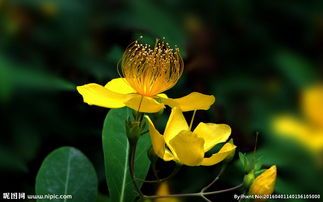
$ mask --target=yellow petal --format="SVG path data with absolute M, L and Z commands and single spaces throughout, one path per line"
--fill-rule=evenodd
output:
M 257 177 L 253 182 L 249 190 L 250 195 L 251 194 L 258 195 L 269 195 L 273 193 L 274 192 L 275 182 L 276 182 L 277 170 L 276 165 L 272 166 Z
M 162 102 L 164 98 L 165 99 L 168 99 L 168 96 L 166 94 L 162 93 L 163 94 L 156 94 L 158 95 L 154 97 L 158 102 Z
M 323 128 L 323 115 L 322 117 L 323 111 L 323 84 L 318 84 L 305 89 L 305 90 L 302 94 L 302 105 L 303 111 L 305 115 L 312 123 L 317 125 L 319 127 Z
M 189 127 L 181 110 L 180 109 L 175 107 L 172 110 L 165 128 L 164 137 L 167 144 L 169 143 L 171 139 L 172 139 L 182 131 L 185 130 L 189 130 Z
M 202 165 L 207 166 L 211 166 L 220 162 L 226 158 L 228 156 L 235 150 L 236 146 L 230 143 L 226 143 L 220 150 L 220 151 L 214 154 L 210 157 L 208 158 L 204 158 L 201 164 Z
M 160 184 L 157 190 L 156 196 L 157 195 L 161 196 L 165 195 L 169 195 L 170 193 L 169 186 L 167 182 L 164 182 Z M 181 201 L 177 198 L 173 197 L 170 197 L 166 198 L 158 198 L 153 201 L 155 202 L 179 202 Z
M 204 151 L 203 147 L 204 143 L 204 140 L 191 132 L 186 130 L 181 132 L 172 139 L 169 144 L 170 144 L 174 154 L 176 156 L 180 163 L 190 166 L 196 166 L 200 164 L 203 159 L 204 155 Z
M 175 157 L 173 155 L 167 148 L 164 154 L 163 159 L 165 161 L 169 161 L 174 160 Z
M 163 94 L 158 94 L 157 96 L 158 98 L 162 98 L 167 99 L 168 97 L 166 94 L 162 93 Z
M 309 125 L 302 121 L 297 119 L 297 118 L 290 115 L 284 115 L 277 117 L 273 122 L 273 127 L 276 132 L 277 132 L 281 135 L 282 134 L 288 136 L 293 136 L 300 137 L 305 136 L 305 137 L 311 132 L 310 129 Z
M 162 99 L 162 102 L 169 106 L 173 108 L 175 107 L 179 107 L 183 112 L 187 111 L 198 110 L 208 110 L 210 107 L 215 101 L 215 97 L 212 95 L 207 95 L 196 92 L 193 92 L 181 98 L 174 99 L 170 98 L 166 99 L 167 98 Z
M 273 127 L 275 131 L 280 137 L 290 138 L 298 142 L 306 147 L 309 151 L 320 153 L 323 148 L 323 130 L 316 127 L 304 121 L 297 119 L 297 118 L 290 115 L 284 115 L 277 117 L 273 122 Z
M 147 120 L 149 128 L 149 132 L 153 148 L 154 151 L 156 155 L 163 159 L 164 159 L 164 155 L 165 156 L 165 161 L 169 161 L 172 160 L 172 155 L 169 153 L 165 153 L 165 143 L 164 138 L 158 131 L 154 126 L 154 125 L 149 117 L 149 116 L 146 115 L 145 117 Z
M 125 78 L 116 78 L 118 79 L 113 79 L 106 84 L 105 87 L 106 88 L 111 91 L 122 94 L 126 94 L 135 93 L 137 92 L 130 86 Z
M 231 127 L 225 124 L 205 123 L 201 122 L 195 129 L 193 132 L 193 133 L 198 135 L 199 137 L 203 138 L 205 142 L 204 147 L 204 151 L 206 152 L 213 148 L 216 144 L 223 142 L 225 142 L 229 137 L 231 133 Z
M 129 98 L 125 103 L 126 106 L 133 109 L 137 111 L 139 110 L 140 112 L 151 113 L 159 112 L 161 109 L 165 108 L 164 104 L 162 104 L 158 102 L 154 99 L 153 98 L 137 94 L 129 94 Z
M 77 91 L 83 96 L 84 102 L 89 104 L 90 105 L 95 105 L 108 108 L 120 108 L 125 106 L 124 101 L 128 100 L 128 96 L 126 95 L 113 92 L 100 85 L 94 83 L 90 83 L 82 86 L 77 86 Z

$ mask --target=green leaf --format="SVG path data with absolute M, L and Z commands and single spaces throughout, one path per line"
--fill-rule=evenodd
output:
M 87 202 L 96 201 L 97 197 L 97 191 L 98 185 L 97 178 L 95 170 L 93 166 L 86 156 L 78 150 L 72 147 L 62 147 L 55 150 L 48 155 L 43 162 L 39 171 L 36 178 L 36 194 L 41 195 L 53 194 L 58 195 L 72 195 L 72 199 L 66 199 L 66 201 L 73 202 Z M 43 199 L 38 201 L 63 201 L 65 200 L 59 199 Z
M 254 167 L 256 171 L 261 169 L 261 168 L 263 164 L 262 159 L 261 161 L 262 156 L 261 156 L 259 157 L 258 157 L 254 163 Z
M 240 152 L 239 153 L 239 158 L 242 165 L 242 167 L 245 171 L 246 163 L 247 165 L 247 160 L 244 154 Z
M 258 170 L 255 172 L 256 176 L 260 175 L 261 174 L 268 169 L 260 169 L 262 170 Z
M 95 202 L 110 202 L 109 198 L 107 196 L 100 193 L 99 192 L 97 199 L 97 201 Z
M 125 122 L 131 114 L 130 110 L 126 108 L 122 108 L 120 109 L 111 109 L 107 115 L 104 124 L 102 137 L 103 139 L 103 144 L 105 163 L 105 173 L 110 195 L 110 200 L 114 202 L 126 202 L 133 201 L 137 195 L 135 188 L 130 177 L 128 159 L 129 149 L 129 145 L 125 129 Z M 136 177 L 144 179 L 146 177 L 150 164 L 147 154 L 147 152 L 150 147 L 150 139 L 148 134 L 144 134 L 138 141 L 135 159 L 135 173 Z M 142 183 L 138 183 L 139 187 L 141 187 Z

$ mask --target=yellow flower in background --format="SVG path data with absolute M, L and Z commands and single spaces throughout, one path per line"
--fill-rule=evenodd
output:
M 274 123 L 274 127 L 275 131 L 279 134 L 279 136 L 293 139 L 305 146 L 308 150 L 314 153 L 318 153 L 322 151 L 323 147 L 323 129 L 320 129 L 316 127 L 314 127 L 310 124 L 293 116 L 289 115 L 283 115 L 275 119 Z
M 320 154 L 323 150 L 323 85 L 315 85 L 308 88 L 302 93 L 301 101 L 302 105 L 302 110 L 304 113 L 304 120 L 291 115 L 282 115 L 276 118 L 273 123 L 274 129 L 278 134 L 279 136 L 291 138 L 295 140 L 303 145 L 310 151 L 315 154 Z
M 160 184 L 157 190 L 156 196 L 157 195 L 161 196 L 165 195 L 169 195 L 170 194 L 169 187 L 168 183 L 164 182 Z M 171 198 L 158 198 L 153 201 L 157 202 L 180 202 L 180 199 L 173 197 Z
M 269 195 L 273 193 L 274 191 L 276 181 L 277 173 L 277 169 L 275 165 L 273 166 L 272 166 L 257 177 L 255 179 L 251 185 L 249 191 L 250 194 L 257 195 Z M 255 200 L 258 201 L 263 201 L 261 200 Z
M 121 67 L 122 78 L 113 79 L 104 86 L 98 84 L 92 83 L 77 87 L 78 92 L 83 96 L 84 101 L 90 105 L 95 105 L 108 108 L 120 108 L 125 106 L 141 112 L 153 113 L 165 108 L 165 104 L 171 107 L 180 107 L 183 111 L 200 110 L 208 110 L 211 105 L 215 102 L 214 96 L 206 95 L 200 93 L 194 92 L 181 98 L 175 99 L 169 98 L 164 94 L 161 93 L 173 87 L 181 76 L 183 71 L 184 66 L 183 61 L 179 53 L 179 49 L 171 49 L 168 44 L 157 40 L 155 47 L 152 50 L 149 45 L 145 45 L 138 43 L 138 41 L 133 42 L 125 51 L 122 58 Z
M 227 141 L 231 133 L 231 128 L 225 124 L 205 123 L 201 122 L 192 133 L 183 115 L 182 111 L 175 106 L 172 110 L 165 129 L 164 135 L 162 135 L 157 131 L 149 117 L 145 116 L 148 121 L 150 135 L 153 148 L 156 155 L 166 161 L 170 161 L 173 160 L 182 164 L 190 166 L 197 166 L 201 165 L 206 166 L 210 166 L 220 162 L 223 160 L 235 151 L 236 146 L 230 143 L 226 143 L 220 150 L 220 151 L 214 154 L 210 157 L 204 157 L 206 152 L 213 148 L 217 144 Z
M 310 122 L 314 125 L 323 130 L 323 84 L 319 84 L 321 85 L 316 85 L 309 88 L 304 91 L 302 97 L 302 107 L 304 114 L 308 120 Z

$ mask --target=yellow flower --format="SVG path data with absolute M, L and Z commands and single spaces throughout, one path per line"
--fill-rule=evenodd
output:
M 226 143 L 220 150 L 220 151 L 214 154 L 210 157 L 204 157 L 206 152 L 213 148 L 216 144 L 225 142 L 230 137 L 231 129 L 228 125 L 222 124 L 206 123 L 200 122 L 193 132 L 191 132 L 180 108 L 174 107 L 171 113 L 165 129 L 164 135 L 162 135 L 157 131 L 149 117 L 145 116 L 148 121 L 150 135 L 153 148 L 156 155 L 166 161 L 170 161 L 173 160 L 185 165 L 192 166 L 200 166 L 198 165 L 210 166 L 220 162 L 230 155 L 235 150 L 236 146 L 230 143 Z
M 170 194 L 169 187 L 168 183 L 164 182 L 159 185 L 159 186 L 156 194 L 160 196 L 167 195 L 169 195 Z M 169 198 L 169 197 L 167 198 L 158 198 L 153 201 L 158 202 L 179 202 L 181 201 L 177 198 L 173 197 Z
M 250 187 L 249 192 L 250 194 L 257 195 L 269 195 L 273 193 L 274 192 L 275 182 L 276 184 L 277 169 L 275 165 L 273 166 L 272 166 L 257 177 L 255 179 Z M 255 200 L 258 201 L 262 201 L 260 200 Z
M 302 106 L 304 114 L 309 121 L 314 125 L 322 129 L 323 132 L 323 84 L 319 84 L 319 85 L 312 86 L 304 91 L 302 97 Z
M 301 97 L 302 109 L 304 116 L 305 120 L 295 117 L 291 115 L 282 115 L 276 118 L 273 123 L 274 129 L 280 136 L 286 137 L 294 139 L 306 147 L 310 151 L 318 155 L 322 152 L 323 148 L 323 99 L 323 85 L 316 85 L 308 88 L 303 92 Z
M 274 128 L 276 132 L 277 132 L 279 136 L 293 139 L 302 144 L 307 149 L 314 154 L 318 154 L 322 151 L 323 147 L 323 129 L 320 129 L 316 127 L 314 127 L 310 124 L 304 121 L 290 115 L 283 115 L 281 116 L 276 118 L 274 122 Z
M 140 44 L 136 41 L 127 48 L 127 49 L 123 55 L 122 60 L 121 68 L 123 76 L 134 90 L 140 94 L 146 96 L 151 97 L 156 95 L 169 89 L 175 85 L 183 73 L 184 65 L 183 61 L 179 53 L 179 49 L 177 47 L 175 50 L 171 49 L 167 43 L 166 44 L 162 41 L 157 43 L 157 45 L 153 50 L 147 45 Z
M 104 86 L 98 84 L 92 83 L 77 87 L 78 92 L 83 96 L 84 101 L 90 105 L 95 105 L 108 108 L 120 108 L 126 106 L 141 112 L 153 113 L 165 108 L 165 104 L 174 107 L 180 107 L 183 111 L 200 110 L 207 110 L 215 101 L 214 96 L 206 95 L 200 93 L 194 92 L 181 98 L 176 99 L 172 99 L 161 93 L 169 89 L 175 85 L 182 74 L 184 66 L 183 61 L 179 53 L 179 49 L 172 50 L 167 43 L 157 41 L 155 48 L 151 49 L 149 45 L 143 45 L 135 41 L 126 49 L 123 55 L 121 65 L 121 71 L 123 78 L 113 79 Z

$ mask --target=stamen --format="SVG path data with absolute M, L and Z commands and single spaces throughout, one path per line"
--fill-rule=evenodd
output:
M 192 127 L 196 113 L 197 110 L 194 110 L 191 120 L 190 125 L 190 131 L 192 131 Z
M 183 61 L 179 53 L 179 50 L 176 46 L 175 49 L 171 49 L 168 43 L 164 43 L 166 42 L 156 39 L 155 47 L 151 50 L 150 45 L 144 44 L 146 45 L 140 44 L 136 41 L 129 45 L 123 55 L 121 65 L 122 75 L 135 90 L 140 94 L 146 96 L 154 96 L 162 92 L 167 90 L 175 85 L 182 74 L 184 66 Z
M 141 111 L 140 110 L 141 104 L 142 104 L 143 96 L 141 96 L 141 97 L 138 108 L 137 112 Z

